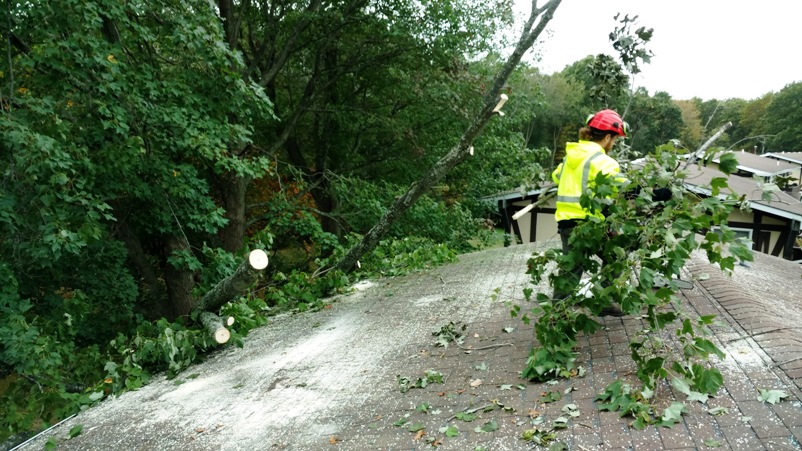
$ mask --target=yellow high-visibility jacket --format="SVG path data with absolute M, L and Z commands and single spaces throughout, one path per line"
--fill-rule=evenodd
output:
M 613 175 L 619 174 L 620 170 L 619 164 L 612 158 L 608 156 L 600 145 L 594 142 L 581 140 L 577 142 L 569 142 L 566 146 L 566 156 L 563 161 L 552 173 L 552 179 L 558 186 L 555 219 L 557 221 L 583 219 L 589 216 L 590 212 L 582 208 L 580 204 L 580 197 L 588 186 L 588 180 L 594 180 L 598 173 Z M 596 212 L 593 216 L 603 219 L 601 212 Z

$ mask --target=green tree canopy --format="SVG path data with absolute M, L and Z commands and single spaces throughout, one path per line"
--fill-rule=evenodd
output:
M 774 135 L 771 139 L 769 150 L 774 151 L 799 151 L 802 141 L 802 82 L 795 82 L 787 85 L 780 91 L 773 96 L 765 111 L 765 129 L 767 133 Z

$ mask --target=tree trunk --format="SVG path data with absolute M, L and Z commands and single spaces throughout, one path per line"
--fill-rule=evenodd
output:
M 389 230 L 392 224 L 400 217 L 425 193 L 455 166 L 469 157 L 473 142 L 495 113 L 493 108 L 500 103 L 499 96 L 503 87 L 512 72 L 519 63 L 523 55 L 533 44 L 551 19 L 561 0 L 551 0 L 541 8 L 536 8 L 537 0 L 532 0 L 532 11 L 515 49 L 496 76 L 492 87 L 485 97 L 484 106 L 476 115 L 472 123 L 462 136 L 457 144 L 420 179 L 411 185 L 404 195 L 398 198 L 392 206 L 362 240 L 350 249 L 347 253 L 336 265 L 336 269 L 349 272 L 363 255 L 373 250 Z M 479 157 L 482 149 L 478 149 Z M 540 20 L 534 25 L 539 16 Z
M 172 309 L 173 319 L 186 315 L 192 310 L 193 304 L 193 300 L 191 293 L 194 286 L 193 272 L 185 268 L 177 268 L 166 261 L 164 277 L 168 295 Z M 166 258 L 176 251 L 189 251 L 190 247 L 185 237 L 179 237 L 171 236 L 167 238 L 166 249 Z
M 195 307 L 196 310 L 203 311 L 216 311 L 223 305 L 244 292 L 254 283 L 258 280 L 262 270 L 268 266 L 268 258 L 266 253 L 262 250 L 252 250 L 247 259 L 240 264 L 233 274 L 221 281 L 200 300 Z
M 234 253 L 239 250 L 244 241 L 247 221 L 246 220 L 246 193 L 250 178 L 246 176 L 239 176 L 234 173 L 229 173 L 223 177 L 223 188 L 221 192 L 225 212 L 225 216 L 228 221 L 221 231 L 222 236 L 223 248 L 228 252 Z
M 121 239 L 127 250 L 129 263 L 134 269 L 136 274 L 140 277 L 146 291 L 142 294 L 149 304 L 153 304 L 156 318 L 160 316 L 168 317 L 172 315 L 172 309 L 167 302 L 167 296 L 164 285 L 155 274 L 151 265 L 138 237 L 135 234 L 125 219 L 119 219 L 117 226 L 117 236 Z

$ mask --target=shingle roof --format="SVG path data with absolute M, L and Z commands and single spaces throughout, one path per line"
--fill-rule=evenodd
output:
M 734 153 L 739 163 L 737 167 L 738 169 L 758 175 L 766 177 L 798 170 L 800 164 L 795 164 L 770 158 L 742 151 Z M 715 157 L 712 162 L 719 163 L 719 158 Z
M 802 166 L 802 152 L 775 152 L 773 153 L 768 153 L 764 155 L 765 157 L 783 160 Z
M 728 176 L 719 170 L 711 167 L 700 167 L 696 165 L 690 165 L 686 170 L 689 174 L 685 181 L 686 186 L 700 188 L 704 191 L 703 187 L 709 186 L 712 179 L 720 177 L 727 178 L 729 186 L 733 192 L 740 196 L 744 196 L 750 203 L 752 208 L 784 217 L 802 221 L 802 202 L 785 192 L 779 191 L 772 194 L 771 200 L 767 201 L 762 199 L 763 192 L 755 180 L 749 178 L 736 176 Z

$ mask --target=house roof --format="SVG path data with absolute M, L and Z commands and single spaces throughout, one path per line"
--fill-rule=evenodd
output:
M 767 158 L 763 156 L 753 154 L 743 151 L 734 153 L 739 163 L 737 167 L 740 170 L 752 173 L 759 176 L 768 177 L 798 170 L 800 165 L 777 159 Z M 719 163 L 719 158 L 715 157 L 712 162 Z
M 776 152 L 772 153 L 768 153 L 763 155 L 768 158 L 772 158 L 787 161 L 793 163 L 797 165 L 802 166 L 802 152 Z
M 751 208 L 760 211 L 781 217 L 802 222 L 802 202 L 786 192 L 780 191 L 773 193 L 770 200 L 762 200 L 763 192 L 756 180 L 750 178 L 737 176 L 729 176 L 716 168 L 700 166 L 693 164 L 686 168 L 688 176 L 685 180 L 685 185 L 689 190 L 706 195 L 712 194 L 709 188 L 711 181 L 715 178 L 727 178 L 730 189 L 739 196 L 744 196 L 749 203 Z M 544 182 L 540 189 L 530 190 L 525 192 L 521 189 L 509 191 L 490 196 L 483 197 L 482 200 L 488 201 L 511 200 L 520 200 L 538 196 L 554 187 L 551 182 Z M 637 166 L 637 161 L 631 162 Z
M 409 428 L 393 424 L 398 418 L 425 427 L 429 437 L 450 420 L 445 418 L 485 399 L 496 399 L 525 413 L 523 406 L 542 405 L 541 393 L 551 390 L 566 393 L 563 400 L 579 403 L 586 426 L 563 429 L 559 438 L 569 443 L 587 443 L 619 425 L 605 427 L 590 400 L 612 381 L 613 370 L 629 363 L 628 332 L 647 328 L 647 321 L 638 314 L 623 318 L 596 318 L 604 327 L 580 337 L 576 346 L 577 361 L 587 373 L 584 378 L 559 379 L 559 386 L 521 380 L 519 375 L 534 343 L 532 327 L 510 317 L 508 302 L 487 302 L 494 291 L 499 298 L 527 306 L 523 292 L 552 293 L 547 281 L 533 281 L 526 264 L 532 255 L 560 245 L 556 240 L 459 255 L 458 262 L 401 277 L 383 278 L 339 296 L 340 301 L 326 300 L 331 308 L 272 317 L 267 325 L 251 330 L 241 346 L 224 346 L 174 379 L 156 375 L 146 387 L 109 398 L 31 440 L 22 450 L 42 450 L 49 439 L 69 449 L 158 449 L 167 450 L 230 449 L 418 449 Z M 797 364 L 802 358 L 802 306 L 800 302 L 802 266 L 759 252 L 748 266 L 736 265 L 729 278 L 699 250 L 692 254 L 682 275 L 694 288 L 675 291 L 677 310 L 718 315 L 708 336 L 727 356 L 708 363 L 722 374 L 726 390 L 710 404 L 727 406 L 732 413 L 722 416 L 703 414 L 682 415 L 669 436 L 673 442 L 693 444 L 712 436 L 747 449 L 794 449 L 802 435 L 798 426 L 802 375 Z M 529 424 L 512 425 L 507 409 L 495 408 L 482 413 L 482 420 L 503 426 L 496 434 L 473 434 L 473 427 L 459 421 L 463 434 L 445 439 L 444 449 L 469 449 L 490 444 L 495 449 L 531 448 L 519 438 Z M 656 428 L 615 430 L 615 441 L 630 449 L 642 443 L 661 443 Z M 450 320 L 467 327 L 462 346 L 436 347 L 432 334 Z M 413 380 L 434 369 L 446 373 L 446 385 L 434 384 L 405 392 L 399 388 L 401 375 Z M 760 387 L 785 390 L 789 399 L 771 406 L 754 400 Z M 659 403 L 683 402 L 687 398 L 676 390 L 659 390 Z M 562 414 L 563 402 L 542 406 L 543 417 L 555 418 Z M 680 340 L 666 340 L 665 352 L 682 355 Z M 442 410 L 418 411 L 413 407 L 426 400 Z M 739 412 L 756 417 L 750 424 L 738 419 Z M 727 426 L 736 422 L 744 427 L 731 434 Z M 704 411 L 702 405 L 687 403 L 691 411 Z M 485 362 L 490 371 L 476 371 L 478 362 Z M 70 439 L 70 431 L 82 426 L 82 433 Z
M 771 200 L 762 200 L 763 192 L 756 181 L 748 177 L 729 176 L 717 169 L 709 167 L 702 167 L 695 165 L 691 165 L 686 169 L 688 176 L 685 180 L 685 185 L 693 191 L 709 195 L 711 191 L 706 188 L 714 178 L 727 178 L 730 189 L 736 194 L 748 200 L 751 208 L 768 213 L 774 214 L 781 217 L 802 221 L 802 202 L 785 192 L 779 191 L 772 194 Z

